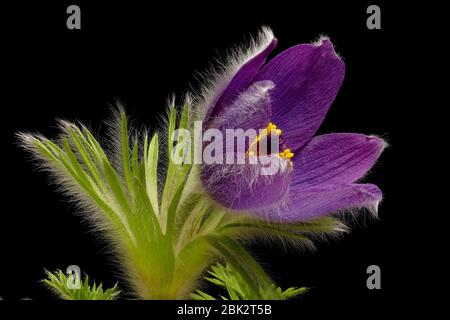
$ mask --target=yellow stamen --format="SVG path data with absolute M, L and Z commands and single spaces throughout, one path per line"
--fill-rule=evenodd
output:
M 294 152 L 293 154 L 290 149 L 286 149 L 283 151 L 286 159 L 290 159 L 294 156 Z
M 266 128 L 267 131 L 271 132 L 273 130 L 277 129 L 277 126 L 271 122 L 270 121 Z
M 279 154 L 280 157 L 286 159 L 290 159 L 294 156 L 294 152 L 293 154 L 289 148 L 287 149 L 285 149 L 281 152 Z
M 250 145 L 249 147 L 248 154 L 249 156 L 253 156 L 258 153 L 258 142 L 262 140 L 261 139 L 265 138 L 269 135 L 274 134 L 280 136 L 282 135 L 282 130 L 277 128 L 277 127 L 274 123 L 270 122 L 269 123 L 265 129 L 261 131 L 261 132 Z M 288 147 L 287 149 L 283 149 L 279 154 L 280 158 L 284 159 L 289 160 L 294 157 L 294 155 Z M 291 166 L 292 168 L 292 164 L 290 160 Z

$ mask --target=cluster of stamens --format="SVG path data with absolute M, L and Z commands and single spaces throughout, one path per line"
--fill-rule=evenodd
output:
M 270 122 L 269 123 L 265 129 L 260 133 L 250 145 L 248 149 L 248 154 L 249 156 L 253 156 L 257 153 L 259 156 L 258 149 L 258 145 L 261 140 L 267 138 L 267 137 L 272 135 L 276 135 L 280 137 L 282 134 L 282 130 L 278 128 L 277 127 L 274 123 Z M 293 156 L 294 158 L 294 153 L 288 148 L 287 148 L 279 152 L 279 157 L 285 159 L 290 160 Z M 280 141 L 281 143 L 281 138 Z

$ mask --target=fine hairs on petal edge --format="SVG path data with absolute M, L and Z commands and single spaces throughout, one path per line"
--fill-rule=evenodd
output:
M 312 45 L 318 47 L 322 45 L 324 41 L 331 41 L 330 37 L 324 34 L 321 34 L 317 39 L 312 42 Z M 340 55 L 338 51 L 337 53 L 335 46 L 337 45 L 333 43 L 333 51 L 337 58 L 344 61 L 344 60 L 343 56 Z
M 213 65 L 212 64 L 209 70 L 200 74 L 203 83 L 200 90 L 196 90 L 192 89 L 193 104 L 197 107 L 193 111 L 193 119 L 198 120 L 202 120 L 207 112 L 209 106 L 217 92 L 217 88 L 221 88 L 227 85 L 227 84 L 242 66 L 252 58 L 265 49 L 271 42 L 274 38 L 274 34 L 270 28 L 266 26 L 262 26 L 258 35 L 259 36 L 250 39 L 249 43 L 238 45 L 231 49 L 226 57 L 222 58 L 218 57 L 215 62 L 217 63 Z

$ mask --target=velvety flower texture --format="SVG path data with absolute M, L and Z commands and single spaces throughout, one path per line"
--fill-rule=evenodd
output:
M 344 78 L 345 64 L 336 53 L 330 40 L 324 37 L 315 44 L 301 44 L 291 47 L 266 63 L 266 59 L 278 42 L 269 31 L 263 45 L 228 77 L 215 87 L 204 116 L 205 128 L 230 129 L 266 129 L 279 135 L 281 143 L 280 152 L 269 156 L 278 158 L 281 170 L 274 176 L 261 176 L 258 165 L 246 164 L 202 164 L 200 176 L 203 186 L 213 200 L 232 210 L 250 212 L 258 216 L 275 221 L 301 221 L 345 210 L 360 208 L 376 209 L 382 197 L 382 193 L 376 185 L 356 182 L 373 166 L 385 146 L 384 141 L 377 137 L 351 133 L 336 133 L 314 136 L 336 96 Z M 248 149 L 245 155 L 249 156 Z

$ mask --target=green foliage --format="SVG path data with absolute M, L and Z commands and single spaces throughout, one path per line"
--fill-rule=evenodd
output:
M 46 271 L 47 278 L 41 281 L 62 299 L 69 300 L 113 300 L 117 299 L 120 293 L 117 287 L 117 283 L 114 287 L 104 290 L 101 283 L 97 285 L 94 280 L 94 284 L 89 284 L 89 279 L 87 275 L 82 279 L 78 279 L 74 274 L 66 275 L 60 269 L 55 272 Z
M 261 267 L 241 245 L 239 240 L 267 238 L 287 239 L 296 245 L 310 246 L 317 235 L 333 235 L 345 231 L 345 227 L 338 219 L 324 218 L 302 223 L 278 224 L 230 213 L 219 207 L 204 194 L 198 180 L 198 167 L 183 162 L 179 163 L 170 160 L 173 155 L 185 150 L 185 157 L 192 156 L 190 141 L 179 140 L 173 144 L 174 129 L 190 129 L 190 107 L 187 103 L 179 113 L 175 107 L 171 107 L 166 131 L 150 135 L 146 132 L 138 132 L 130 128 L 124 111 L 120 108 L 111 127 L 108 143 L 103 146 L 85 126 L 60 121 L 61 135 L 54 141 L 38 135 L 19 134 L 22 143 L 38 160 L 41 166 L 52 174 L 57 185 L 83 208 L 88 219 L 92 222 L 95 232 L 102 232 L 113 246 L 136 296 L 143 299 L 186 299 L 198 288 L 202 273 L 219 257 L 239 271 L 239 276 L 248 287 L 241 298 L 249 297 L 249 291 L 264 298 L 279 299 L 281 294 Z
M 247 282 L 245 277 L 235 268 L 231 264 L 227 263 L 226 266 L 219 263 L 212 266 L 208 273 L 211 277 L 205 277 L 206 280 L 226 290 L 228 297 L 220 296 L 219 299 L 228 300 L 284 300 L 295 297 L 306 292 L 308 289 L 303 287 L 299 288 L 292 287 L 284 290 L 272 283 L 267 287 L 260 286 L 255 289 L 253 285 Z M 196 293 L 192 294 L 192 298 L 198 300 L 216 300 L 218 299 L 200 290 L 197 290 Z
M 314 248 L 314 240 L 318 239 L 322 239 L 326 237 L 335 237 L 348 231 L 347 227 L 340 219 L 329 216 L 330 217 L 322 217 L 307 221 L 288 223 L 279 223 L 268 221 L 252 219 L 248 217 L 244 217 L 222 226 L 218 231 L 222 234 L 232 237 L 237 237 L 241 239 L 265 238 L 270 239 L 284 240 L 293 245 L 293 246 Z
M 25 134 L 19 135 L 23 143 L 40 161 L 42 166 L 53 174 L 57 182 L 68 195 L 78 200 L 80 206 L 86 209 L 87 216 L 97 228 L 102 230 L 115 246 L 120 259 L 130 275 L 130 282 L 135 286 L 137 294 L 144 298 L 172 295 L 170 286 L 175 267 L 175 254 L 173 248 L 173 240 L 168 234 L 170 230 L 162 222 L 167 216 L 167 212 L 161 212 L 158 196 L 159 192 L 158 177 L 158 134 L 154 134 L 150 142 L 146 135 L 142 147 L 136 139 L 130 142 L 129 137 L 138 133 L 129 131 L 125 113 L 120 109 L 116 121 L 111 131 L 118 135 L 111 140 L 120 141 L 116 154 L 108 156 L 98 141 L 86 127 L 65 122 L 61 122 L 60 126 L 62 133 L 57 141 L 52 141 L 44 137 Z M 174 217 L 182 189 L 177 193 L 164 196 Z M 188 175 L 190 166 L 183 166 L 184 181 Z M 168 184 L 174 185 L 175 176 L 168 176 Z M 172 116 L 170 121 L 174 122 L 176 117 Z M 171 123 L 172 128 L 176 125 Z

